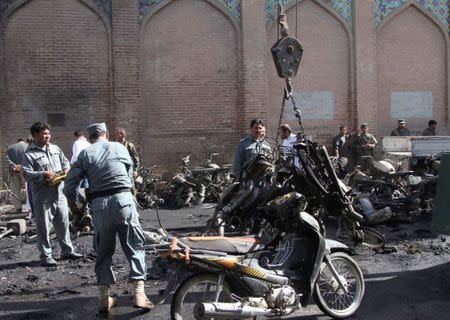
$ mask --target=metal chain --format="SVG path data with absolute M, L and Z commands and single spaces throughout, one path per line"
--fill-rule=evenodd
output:
M 302 124 L 301 112 L 297 107 L 293 94 L 291 94 L 290 97 L 291 102 L 292 102 L 295 114 L 295 115 L 298 119 L 299 124 L 302 136 L 305 133 L 304 128 Z
M 285 106 L 286 102 L 289 98 L 288 99 L 286 92 L 283 96 L 283 98 L 281 106 L 280 115 L 278 125 L 276 138 L 275 145 L 275 152 L 278 152 L 279 145 L 280 131 L 283 119 Z

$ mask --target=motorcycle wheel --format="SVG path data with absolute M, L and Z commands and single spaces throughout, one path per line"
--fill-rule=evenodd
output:
M 171 320 L 192 320 L 196 319 L 194 313 L 194 307 L 199 302 L 213 302 L 215 297 L 218 280 L 218 275 L 209 273 L 203 273 L 194 275 L 183 282 L 178 288 L 174 294 L 171 305 Z M 218 302 L 236 302 L 232 298 L 232 293 L 229 288 L 229 286 L 224 280 L 221 293 L 220 291 Z
M 380 248 L 384 247 L 386 243 L 386 239 L 384 235 L 378 231 L 372 228 L 364 226 L 360 226 L 355 229 L 361 231 L 362 236 L 361 243 L 363 245 L 367 247 L 377 249 L 375 248 Z
M 362 271 L 354 260 L 348 254 L 341 252 L 336 252 L 331 254 L 330 261 L 339 276 L 347 291 L 347 294 L 340 288 L 328 265 L 324 263 L 314 287 L 314 296 L 317 306 L 326 314 L 331 317 L 338 319 L 344 319 L 354 314 L 360 306 L 364 295 L 365 287 Z
M 386 239 L 384 235 L 376 230 L 372 228 L 364 226 L 353 226 L 351 222 L 345 219 L 341 219 L 340 227 L 337 234 L 337 238 L 344 243 L 352 247 L 359 245 L 369 248 L 373 249 L 380 248 L 384 247 L 386 243 Z

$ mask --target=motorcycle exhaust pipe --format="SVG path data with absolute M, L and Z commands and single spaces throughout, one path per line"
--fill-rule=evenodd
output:
M 194 314 L 196 319 L 213 318 L 245 318 L 261 316 L 275 315 L 274 310 L 259 307 L 255 307 L 243 305 L 239 302 L 233 303 L 219 303 L 221 302 L 205 303 L 200 302 L 195 305 L 194 310 Z

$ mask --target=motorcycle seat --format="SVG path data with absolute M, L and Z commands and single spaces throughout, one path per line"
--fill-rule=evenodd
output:
M 256 237 L 249 236 L 245 237 L 234 237 L 212 236 L 206 237 L 187 237 L 179 238 L 180 241 L 188 246 L 193 249 L 204 250 L 216 251 L 223 252 L 231 254 L 245 254 L 262 249 L 264 247 L 260 239 Z

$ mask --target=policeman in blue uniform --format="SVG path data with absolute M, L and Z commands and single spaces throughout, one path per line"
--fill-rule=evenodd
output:
M 266 152 L 270 154 L 271 150 L 270 146 L 264 139 L 264 135 L 265 131 L 264 122 L 260 119 L 253 119 L 250 123 L 250 136 L 247 137 L 241 140 L 236 148 L 234 160 L 233 165 L 233 174 L 235 178 L 240 180 L 244 171 L 246 167 L 253 159 L 256 156 L 261 152 Z
M 24 177 L 31 186 L 34 216 L 36 220 L 37 244 L 43 266 L 55 266 L 58 264 L 52 256 L 52 249 L 50 241 L 50 229 L 52 224 L 61 247 L 61 254 L 63 259 L 78 259 L 82 257 L 80 253 L 75 252 L 70 238 L 69 225 L 69 219 L 67 201 L 63 193 L 63 188 L 64 182 L 55 183 L 58 174 L 66 172 L 69 168 L 69 162 L 62 151 L 57 145 L 50 143 L 51 136 L 50 131 L 50 126 L 44 123 L 36 122 L 31 126 L 30 131 L 34 139 L 25 152 L 22 158 L 21 166 Z
M 89 183 L 88 198 L 91 202 L 95 232 L 94 239 L 94 248 L 97 254 L 95 269 L 100 297 L 99 312 L 109 312 L 116 300 L 109 296 L 109 286 L 116 281 L 111 265 L 113 255 L 115 251 L 116 234 L 118 235 L 121 245 L 130 265 L 129 281 L 134 284 L 134 307 L 150 309 L 154 306 L 147 297 L 144 290 L 144 281 L 146 277 L 146 270 L 145 251 L 141 248 L 145 241 L 143 231 L 139 223 L 138 214 L 131 191 L 132 185 L 132 175 L 133 163 L 126 148 L 118 142 L 109 142 L 107 129 L 105 123 L 96 123 L 87 127 L 88 136 L 92 145 L 82 150 L 73 166 L 69 171 L 64 190 L 69 202 L 75 202 L 76 196 L 76 190 L 81 180 L 86 177 Z

